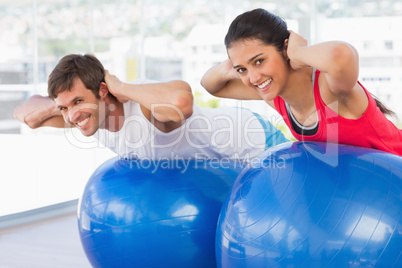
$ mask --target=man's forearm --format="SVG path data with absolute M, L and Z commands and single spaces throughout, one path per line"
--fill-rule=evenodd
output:
M 34 95 L 15 109 L 14 113 L 14 117 L 18 120 L 26 124 L 31 128 L 37 128 L 41 126 L 44 122 L 53 117 L 61 117 L 60 111 L 57 109 L 56 105 L 53 100 L 52 100 L 47 97 L 40 96 L 38 95 Z

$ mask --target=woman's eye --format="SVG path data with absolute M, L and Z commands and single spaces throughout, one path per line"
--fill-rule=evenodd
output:
M 264 60 L 260 59 L 256 61 L 256 65 L 260 65 L 263 61 Z
M 75 103 L 76 105 L 81 103 L 83 101 L 81 100 L 77 100 Z
M 238 74 L 239 73 L 242 73 L 246 71 L 246 69 L 244 68 L 241 68 L 237 69 Z

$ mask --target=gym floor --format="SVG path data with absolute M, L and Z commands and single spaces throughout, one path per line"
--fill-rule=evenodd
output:
M 78 232 L 77 219 L 76 212 L 28 224 L 2 229 L 0 229 L 0 268 L 42 268 L 87 268 L 91 267 L 82 248 Z

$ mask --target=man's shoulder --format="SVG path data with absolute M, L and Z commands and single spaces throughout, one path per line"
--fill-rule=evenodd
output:
M 123 103 L 124 114 L 130 115 L 138 113 L 140 109 L 140 104 L 134 101 L 130 100 L 127 100 L 129 101 Z

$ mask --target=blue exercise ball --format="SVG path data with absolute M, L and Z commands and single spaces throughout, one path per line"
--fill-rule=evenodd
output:
M 93 267 L 142 267 L 216 267 L 215 248 L 215 238 L 217 221 L 222 204 L 230 187 L 242 169 L 241 163 L 213 160 L 175 160 L 157 161 L 110 159 L 100 166 L 93 174 L 87 183 L 80 201 L 78 213 L 78 223 L 81 242 L 87 257 Z
M 259 160 L 243 170 L 235 182 L 222 207 L 217 229 L 216 244 L 216 252 L 218 267 L 242 268 L 280 267 L 402 267 L 402 190 L 402 157 L 372 149 L 318 142 L 295 142 L 276 146 L 264 153 Z

